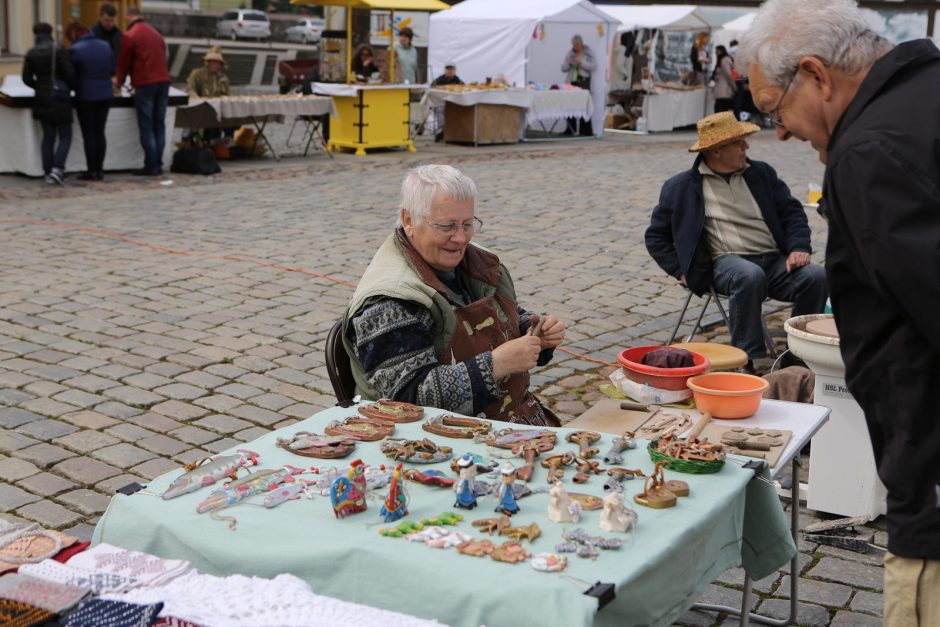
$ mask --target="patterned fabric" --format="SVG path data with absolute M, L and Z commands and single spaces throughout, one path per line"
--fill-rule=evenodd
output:
M 136 580 L 137 585 L 159 586 L 191 570 L 189 561 L 164 559 L 148 554 L 121 548 L 105 543 L 99 543 L 95 547 L 76 556 L 68 562 L 68 566 L 98 573 L 109 573 Z
M 22 602 L 5 599 L 0 599 L 0 625 L 7 627 L 29 627 L 47 622 L 54 618 L 55 614 L 44 609 Z
M 65 618 L 63 627 L 99 627 L 103 626 L 114 627 L 150 627 L 163 607 L 163 603 L 159 602 L 151 605 L 143 605 L 113 600 L 107 600 L 95 598 L 81 604 L 77 610 Z
M 162 616 L 153 625 L 153 627 L 202 627 L 201 625 L 181 619 L 171 616 Z
M 0 598 L 21 602 L 39 607 L 54 613 L 61 613 L 75 605 L 89 593 L 88 588 L 59 584 L 16 573 L 0 577 Z
M 54 560 L 45 560 L 37 564 L 28 564 L 21 567 L 18 572 L 37 578 L 63 584 L 86 587 L 90 588 L 93 594 L 98 595 L 107 592 L 119 592 L 133 587 L 139 583 L 136 579 L 113 573 L 92 571 L 87 569 L 78 568 L 70 564 L 62 564 Z

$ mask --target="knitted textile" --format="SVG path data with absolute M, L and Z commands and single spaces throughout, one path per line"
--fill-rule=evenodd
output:
M 54 560 L 45 560 L 37 564 L 27 564 L 19 568 L 20 573 L 48 581 L 63 584 L 86 587 L 90 588 L 93 594 L 98 595 L 107 592 L 120 592 L 135 586 L 139 584 L 138 580 L 114 573 L 98 572 L 76 567 L 72 563 L 62 564 Z
M 182 619 L 171 616 L 164 616 L 166 617 L 161 617 L 154 623 L 152 627 L 203 627 L 199 625 Z
M 37 562 L 59 554 L 62 550 L 75 544 L 79 539 L 57 531 L 42 529 L 37 525 L 7 524 L 0 527 L 0 562 L 0 574 L 17 569 L 22 563 Z M 27 529 L 34 526 L 36 529 Z
M 7 599 L 0 599 L 0 625 L 7 627 L 30 627 L 34 625 L 39 625 L 54 618 L 55 614 L 44 609 L 24 603 Z
M 142 605 L 120 601 L 99 599 L 95 598 L 82 603 L 77 610 L 66 617 L 63 623 L 63 627 L 136 627 L 150 627 L 164 605 L 158 602 L 152 605 Z
M 47 581 L 16 573 L 0 577 L 0 598 L 22 602 L 42 608 L 54 613 L 60 613 L 74 606 L 89 593 L 89 589 L 76 586 L 71 586 Z
M 192 569 L 188 561 L 163 559 L 149 554 L 128 550 L 105 543 L 101 543 L 72 558 L 67 564 L 68 566 L 97 573 L 106 573 L 136 580 L 137 585 L 160 586 Z
M 206 625 L 233 627 L 306 627 L 313 624 L 319 627 L 347 627 L 352 624 L 361 627 L 426 627 L 441 625 L 436 622 L 347 602 L 314 594 L 306 583 L 293 575 L 283 574 L 271 579 L 235 575 L 225 578 L 191 572 L 175 579 L 164 586 L 133 589 L 123 594 L 103 594 L 103 598 L 123 600 L 141 604 L 164 602 L 163 614 Z

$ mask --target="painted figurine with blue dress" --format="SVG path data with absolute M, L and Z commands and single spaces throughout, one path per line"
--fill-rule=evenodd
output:
M 390 486 L 388 495 L 380 511 L 380 514 L 385 522 L 393 522 L 402 518 L 408 514 L 408 496 L 402 478 L 402 465 L 400 462 L 396 467 L 390 482 Z
M 476 467 L 476 463 L 472 455 L 468 453 L 461 457 L 456 463 L 459 469 L 459 473 L 460 479 L 454 487 L 456 495 L 455 507 L 467 509 L 472 509 L 476 507 L 477 501 L 475 487 Z
M 502 481 L 497 493 L 499 501 L 495 511 L 511 516 L 520 511 L 513 488 L 513 486 L 516 476 L 516 469 L 508 462 L 501 468 Z

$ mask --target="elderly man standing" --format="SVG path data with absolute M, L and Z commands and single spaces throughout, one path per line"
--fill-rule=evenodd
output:
M 885 560 L 885 625 L 940 625 L 940 449 L 940 424 L 935 396 L 940 377 L 940 69 L 940 50 L 928 39 L 893 45 L 872 31 L 853 0 L 767 0 L 738 50 L 739 67 L 748 70 L 755 104 L 771 116 L 781 141 L 791 137 L 810 142 L 826 165 L 821 207 L 831 222 L 826 262 L 848 387 L 865 412 L 879 475 L 887 488 L 888 555 Z
M 162 35 L 154 28 L 145 22 L 139 8 L 130 6 L 126 13 L 128 28 L 123 38 L 117 65 L 116 85 L 122 85 L 126 77 L 130 76 L 133 89 L 140 141 L 145 157 L 143 169 L 133 171 L 135 175 L 158 176 L 162 173 L 162 158 L 165 145 L 165 120 L 169 94 L 170 76 L 168 71 L 166 46 Z
M 662 268 L 699 296 L 714 286 L 717 291 L 730 297 L 730 319 L 732 344 L 745 351 L 753 369 L 753 361 L 766 356 L 761 316 L 762 302 L 768 297 L 794 303 L 793 316 L 823 312 L 827 291 L 824 269 L 810 262 L 810 229 L 801 203 L 792 197 L 788 188 L 769 164 L 747 158 L 747 137 L 759 130 L 758 126 L 736 120 L 732 112 L 727 111 L 705 117 L 697 123 L 699 139 L 688 151 L 699 153 L 691 169 L 674 176 L 665 183 L 645 236 L 648 252 Z
M 512 278 L 496 256 L 470 242 L 483 225 L 475 215 L 476 188 L 473 181 L 449 165 L 425 165 L 408 172 L 402 184 L 398 227 L 383 243 L 366 270 L 350 302 L 343 321 L 343 339 L 356 383 L 356 393 L 370 399 L 385 397 L 472 415 L 525 424 L 559 426 L 558 418 L 528 391 L 530 369 L 550 361 L 553 351 L 565 338 L 565 325 L 550 314 L 541 319 L 517 305 Z

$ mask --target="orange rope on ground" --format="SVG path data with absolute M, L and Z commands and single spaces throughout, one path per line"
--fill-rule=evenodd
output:
M 295 272 L 321 279 L 337 284 L 344 285 L 355 288 L 356 284 L 307 270 L 303 268 L 287 266 L 265 262 L 238 255 L 217 255 L 171 248 L 157 245 L 131 238 L 122 234 L 94 227 L 82 227 L 42 220 L 21 219 L 13 218 L 0 218 L 1 222 L 37 225 L 71 231 L 76 231 L 115 239 L 163 253 L 209 259 L 239 261 L 290 272 Z
M 286 266 L 262 261 L 238 255 L 216 255 L 167 247 L 154 244 L 135 239 L 119 233 L 95 227 L 84 227 L 44 220 L 37 220 L 22 218 L 0 218 L 0 222 L 33 225 L 59 229 L 67 231 L 75 231 L 115 239 L 162 253 L 208 259 L 245 262 L 269 268 L 298 273 L 328 281 L 337 284 L 355 288 L 356 284 L 326 275 L 313 272 L 303 268 Z M 617 366 L 619 365 L 583 355 L 562 347 L 556 349 L 577 358 L 607 366 Z

